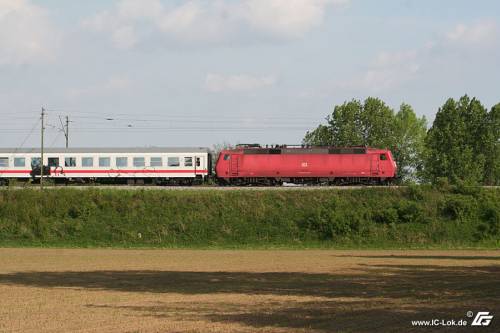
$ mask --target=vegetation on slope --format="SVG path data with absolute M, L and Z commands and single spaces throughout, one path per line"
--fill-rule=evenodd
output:
M 412 186 L 405 188 L 370 188 L 358 190 L 280 190 L 196 191 L 57 189 L 43 191 L 33 189 L 0 191 L 0 245 L 85 246 L 214 247 L 371 247 L 375 248 L 396 247 L 498 247 L 500 243 L 500 190 L 469 187 L 447 187 L 439 189 L 422 186 Z

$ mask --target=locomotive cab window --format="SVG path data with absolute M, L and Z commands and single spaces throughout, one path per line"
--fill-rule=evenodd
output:
M 31 166 L 32 168 L 40 166 L 40 162 L 41 158 L 37 157 L 33 157 L 35 158 L 31 158 Z
M 162 167 L 163 163 L 162 162 L 162 158 L 160 157 L 151 157 L 150 160 L 150 166 L 153 167 Z
M 145 158 L 143 157 L 134 157 L 133 160 L 133 166 L 136 167 L 144 167 L 145 165 Z
M 99 167 L 110 167 L 110 157 L 99 157 Z
M 18 158 L 14 158 L 14 167 L 25 167 L 25 158 L 23 157 L 16 157 Z
M 192 157 L 185 157 L 184 160 L 184 166 L 188 167 L 192 167 L 193 165 Z
M 74 157 L 66 157 L 65 160 L 65 167 L 76 167 L 76 158 Z
M 386 154 L 380 154 L 380 160 L 387 160 L 387 158 Z
M 180 162 L 179 157 L 168 157 L 168 166 L 171 167 L 176 167 L 180 166 Z
M 49 167 L 58 167 L 59 165 L 59 158 L 57 157 L 49 157 L 48 159 L 48 163 Z
M 9 160 L 8 157 L 0 157 L 0 168 L 7 168 L 9 164 L 9 162 L 8 164 Z
M 128 165 L 128 161 L 127 157 L 116 157 L 116 161 L 115 159 L 116 165 L 118 167 L 127 167 Z
M 91 157 L 82 157 L 82 167 L 93 167 L 93 158 Z
M 230 159 L 230 155 L 229 154 L 225 154 L 223 158 L 225 160 L 229 160 Z

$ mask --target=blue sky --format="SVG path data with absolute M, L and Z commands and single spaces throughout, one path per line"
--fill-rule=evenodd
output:
M 410 103 L 417 113 L 432 120 L 436 111 L 448 97 L 457 98 L 466 93 L 478 97 L 488 108 L 499 102 L 500 54 L 500 3 L 496 1 L 446 1 L 276 0 L 226 0 L 204 1 L 120 0 L 113 1 L 0 0 L 0 147 L 39 146 L 38 113 L 43 105 L 48 111 L 47 146 L 61 146 L 64 142 L 58 117 L 70 115 L 70 146 L 209 146 L 223 142 L 300 143 L 305 131 L 314 127 L 338 104 L 353 98 L 380 97 L 396 110 L 402 102 Z

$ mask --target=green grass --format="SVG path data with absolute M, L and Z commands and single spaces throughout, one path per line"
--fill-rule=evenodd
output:
M 54 189 L 43 191 L 32 189 L 6 189 L 0 191 L 0 246 L 100 247 L 187 248 L 286 248 L 291 249 L 314 248 L 395 248 L 500 248 L 500 190 L 459 187 L 434 188 L 425 186 L 411 186 L 404 188 L 369 188 L 358 190 L 327 190 L 229 191 L 203 190 L 175 191 L 92 189 Z

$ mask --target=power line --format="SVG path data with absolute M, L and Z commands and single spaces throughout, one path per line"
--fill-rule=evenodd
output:
M 52 148 L 56 142 L 57 140 L 60 136 L 62 132 L 60 130 L 55 137 L 49 146 L 49 148 Z
M 93 112 L 77 110 L 73 109 L 74 113 L 69 111 L 72 109 L 48 109 L 51 111 L 64 112 L 69 114 L 74 117 L 82 115 L 95 115 L 100 116 L 97 118 L 107 118 L 107 116 L 129 116 L 136 117 L 139 115 L 142 117 L 169 118 L 167 119 L 182 118 L 190 119 L 195 118 L 201 118 L 206 117 L 206 113 L 200 114 L 185 114 L 181 115 L 175 114 L 142 113 L 139 114 L 135 113 L 130 113 L 108 112 L 105 111 L 101 112 Z M 262 119 L 266 118 L 269 119 L 278 119 L 282 120 L 287 119 L 310 119 L 309 116 L 300 115 L 300 116 L 286 113 L 274 116 L 264 116 L 260 117 L 258 116 L 255 118 Z M 241 114 L 231 114 L 227 115 L 216 115 L 218 116 L 210 115 L 211 118 L 217 117 L 224 118 L 247 118 L 249 117 Z
M 59 116 L 59 120 L 61 125 L 61 128 L 64 134 L 65 138 L 65 147 L 68 148 L 69 138 L 69 116 L 66 116 L 65 119 L 65 124 L 63 124 L 61 117 L 62 116 Z
M 166 129 L 150 129 L 146 128 L 134 129 L 126 129 L 113 128 L 109 129 L 100 130 L 90 129 L 74 129 L 73 131 L 77 133 L 132 133 L 147 132 L 145 133 L 154 132 L 162 132 L 166 133 L 171 132 L 199 133 L 204 132 L 260 132 L 269 130 L 276 131 L 304 131 L 308 129 L 304 128 L 237 128 L 215 129 L 206 128 L 198 129 L 180 129 L 176 128 Z
M 38 124 L 38 120 L 37 120 L 34 125 L 31 129 L 28 134 L 24 139 L 18 149 L 22 148 L 26 142 L 30 137 L 33 133 Z M 17 152 L 17 149 L 16 150 Z

